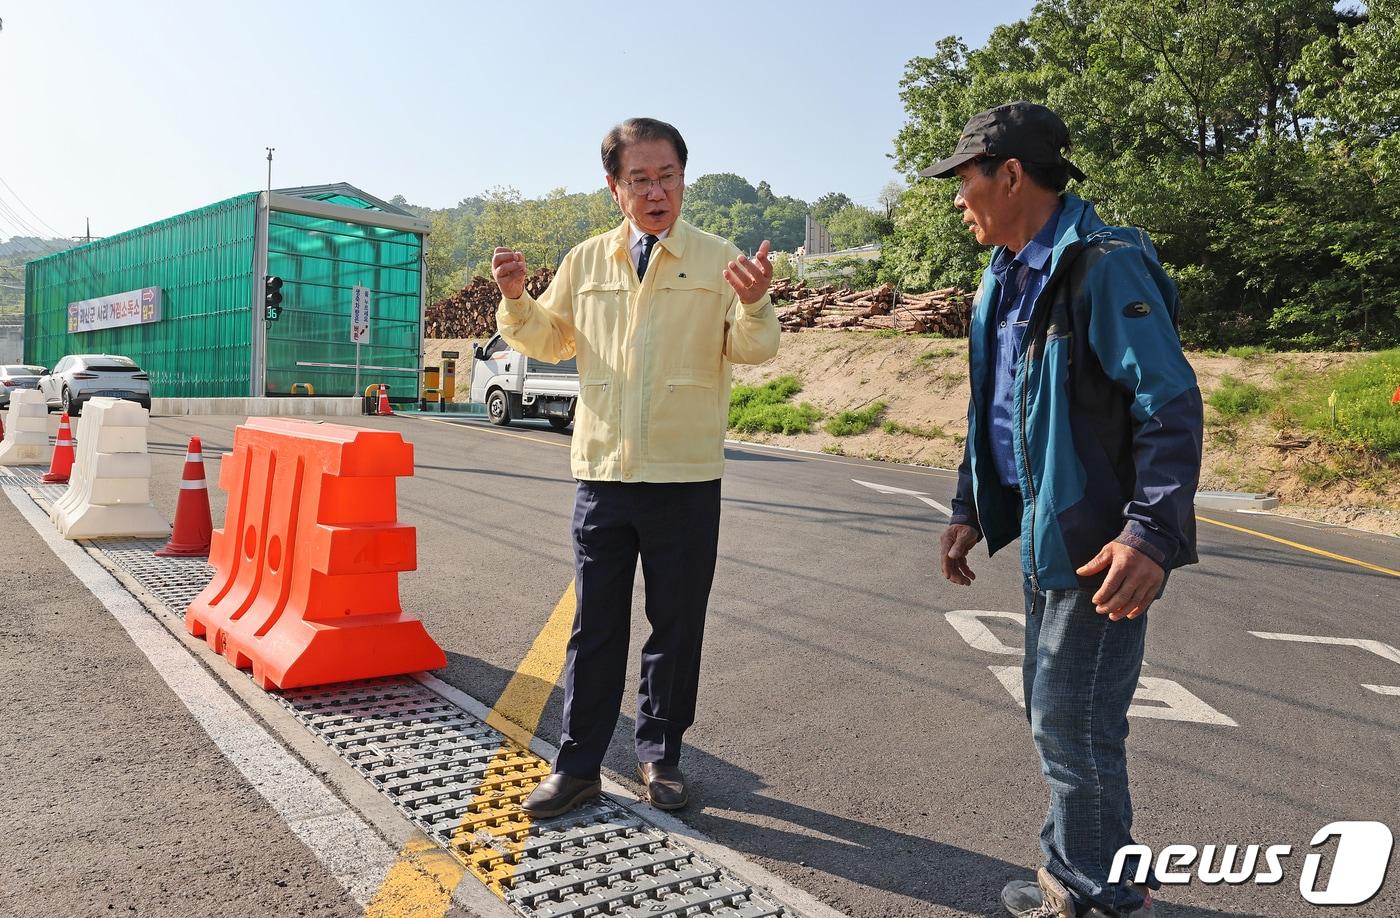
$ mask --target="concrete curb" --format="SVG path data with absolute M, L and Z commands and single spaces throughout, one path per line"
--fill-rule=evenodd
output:
M 277 397 L 247 398 L 153 398 L 151 406 L 151 416 L 215 415 L 270 416 L 332 416 L 336 417 L 359 416 L 363 414 L 363 399 L 356 397 L 341 398 Z
M 1224 510 L 1270 510 L 1279 506 L 1279 499 L 1267 495 L 1241 492 L 1207 491 L 1196 493 L 1194 505 L 1198 508 Z

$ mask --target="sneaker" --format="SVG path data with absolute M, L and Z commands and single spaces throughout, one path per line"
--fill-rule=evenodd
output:
M 1076 918 L 1076 910 L 1072 896 L 1063 883 L 1042 866 L 1037 874 L 1037 882 L 1014 880 L 1005 885 L 1001 894 L 1001 899 L 1008 912 L 1016 918 Z M 1120 913 L 1119 918 L 1153 918 L 1154 912 L 1150 889 L 1139 885 L 1138 890 L 1144 895 L 1144 904 L 1131 912 Z M 1083 918 L 1109 918 L 1108 913 L 1096 907 L 1086 912 Z

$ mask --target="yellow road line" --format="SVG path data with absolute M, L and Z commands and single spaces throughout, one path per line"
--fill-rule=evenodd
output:
M 571 582 L 488 716 L 487 723 L 507 737 L 489 763 L 474 796 L 453 833 L 452 844 L 468 862 L 468 869 L 494 893 L 503 898 L 511 883 L 518 858 L 528 838 L 532 820 L 520 808 L 520 803 L 550 771 L 550 764 L 529 751 L 530 742 L 561 673 L 576 606 L 575 584 Z
M 529 752 L 529 744 L 561 673 L 576 603 L 575 587 L 572 581 L 489 715 L 486 722 L 508 737 L 487 765 L 463 819 L 453 832 L 452 847 L 466 860 L 467 866 L 423 835 L 408 841 L 363 915 L 367 918 L 442 918 L 451 904 L 451 893 L 469 870 L 502 899 L 514 873 L 515 859 L 526 840 L 531 822 L 517 804 L 550 771 L 550 765 Z
M 1258 531 L 1197 515 L 1198 520 L 1235 531 L 1252 535 L 1318 555 L 1358 566 L 1366 569 L 1393 576 L 1400 577 L 1400 571 L 1395 570 L 1299 543 Z
M 400 852 L 398 860 L 390 870 L 364 913 L 365 918 L 441 918 L 450 907 L 452 891 L 465 874 L 465 868 L 450 854 L 425 836 L 418 835 L 408 841 Z
M 567 644 L 571 633 L 576 603 L 575 585 L 572 581 L 496 703 L 487 720 L 488 724 L 528 747 L 547 703 L 562 672 Z

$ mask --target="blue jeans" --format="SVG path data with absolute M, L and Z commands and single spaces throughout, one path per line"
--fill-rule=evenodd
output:
M 1143 905 L 1143 894 L 1130 883 L 1137 861 L 1130 858 L 1122 883 L 1107 883 L 1115 852 L 1132 843 L 1132 811 L 1126 766 L 1127 711 L 1137 686 L 1144 653 L 1147 614 L 1131 620 L 1112 621 L 1095 611 L 1090 590 L 1033 591 L 1028 579 L 1024 585 L 1026 616 L 1023 686 L 1033 737 L 1050 790 L 1050 805 L 1040 838 L 1048 869 L 1073 893 L 1081 907 L 1096 905 L 1111 912 L 1128 912 Z

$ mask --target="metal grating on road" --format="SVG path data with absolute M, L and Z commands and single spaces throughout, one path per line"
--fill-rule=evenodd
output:
M 713 916 L 727 918 L 761 918 L 793 915 L 718 866 L 605 796 L 561 818 L 534 823 L 518 806 L 549 770 L 548 763 L 410 677 L 400 677 L 284 692 L 279 699 L 306 726 L 340 754 L 429 835 L 454 853 L 479 879 L 527 918 L 556 918 L 594 916 Z
M 42 476 L 48 472 L 47 468 L 35 466 L 11 466 L 0 467 L 0 471 L 8 474 L 0 474 L 0 484 L 26 488 L 34 488 L 40 496 L 50 501 L 57 499 L 67 490 L 68 484 L 47 484 L 42 481 Z
M 175 558 L 157 557 L 152 553 L 166 544 L 166 539 L 114 539 L 87 543 L 99 550 L 112 562 L 126 572 L 163 603 L 175 615 L 182 617 L 189 604 L 204 588 L 212 578 L 214 570 L 204 558 Z
M 524 918 L 796 918 L 796 914 L 605 795 L 561 818 L 536 822 L 524 814 L 519 805 L 550 770 L 548 763 L 473 715 L 407 676 L 273 694 L 289 711 Z M 179 617 L 211 578 L 213 569 L 202 559 L 156 558 L 152 553 L 163 540 L 107 540 L 84 543 L 102 554 Z

